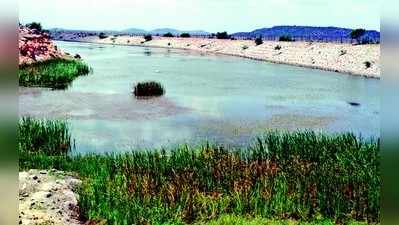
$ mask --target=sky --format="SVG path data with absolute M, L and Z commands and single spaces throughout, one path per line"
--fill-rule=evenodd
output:
M 251 31 L 255 29 L 277 25 L 300 25 L 323 26 L 333 26 L 349 28 L 360 28 L 380 30 L 380 0 L 375 0 L 19 0 L 19 19 L 22 24 L 34 21 L 40 22 L 46 29 L 53 28 L 96 30 L 120 30 L 130 28 L 138 28 L 148 30 L 159 28 L 174 28 L 182 30 L 205 30 L 211 32 L 226 31 L 230 33 L 242 31 Z

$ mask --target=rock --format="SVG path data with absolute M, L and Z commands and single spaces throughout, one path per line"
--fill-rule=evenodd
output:
M 354 106 L 360 106 L 361 104 L 357 102 L 348 102 L 349 105 Z

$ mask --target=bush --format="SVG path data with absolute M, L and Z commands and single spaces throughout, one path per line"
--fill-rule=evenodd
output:
M 245 50 L 249 48 L 247 45 L 243 45 L 245 46 L 242 46 L 242 50 Z
M 36 22 L 31 22 L 33 23 L 26 24 L 26 28 L 27 27 L 31 29 L 36 29 L 38 31 L 42 31 L 42 27 L 40 23 Z
M 278 46 L 275 46 L 274 50 L 281 50 L 282 47 L 280 45 L 276 45 Z
M 101 32 L 99 35 L 100 40 L 101 39 L 104 39 L 108 37 L 104 32 Z
M 284 35 L 279 37 L 279 41 L 292 42 L 295 40 L 290 36 L 288 35 Z
M 229 39 L 230 37 L 227 32 L 217 32 L 216 34 L 216 38 L 219 39 Z
M 160 96 L 164 95 L 165 92 L 163 86 L 159 83 L 154 81 L 151 81 L 147 82 L 140 82 L 134 86 L 134 95 L 137 97 L 143 97 L 156 96 Z
M 366 69 L 370 68 L 372 64 L 371 63 L 370 61 L 366 61 L 365 63 L 364 61 L 364 64 L 366 68 Z
M 148 34 L 149 35 L 145 35 L 144 38 L 146 42 L 153 40 L 152 39 L 152 35 Z
M 192 36 L 188 33 L 183 33 L 179 36 L 183 38 L 188 38 Z
M 259 37 L 255 39 L 255 43 L 257 46 L 263 44 L 263 41 L 261 37 Z
M 166 33 L 162 36 L 165 37 L 173 37 L 175 36 L 171 33 L 169 32 L 167 33 Z
M 352 39 L 356 39 L 359 44 L 361 43 L 361 37 L 365 34 L 366 30 L 364 29 L 354 29 L 356 30 L 352 30 L 350 34 L 350 36 Z

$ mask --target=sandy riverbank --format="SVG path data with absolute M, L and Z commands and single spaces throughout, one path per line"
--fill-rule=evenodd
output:
M 121 36 L 115 37 L 111 36 L 104 39 L 100 39 L 96 36 L 91 36 L 74 40 L 97 43 L 156 47 L 173 48 L 198 51 L 208 53 L 215 53 L 242 57 L 272 62 L 306 67 L 368 77 L 380 78 L 381 69 L 380 60 L 380 45 L 375 44 L 365 45 L 358 45 L 334 43 L 302 42 L 288 42 L 266 41 L 261 45 L 256 46 L 253 40 L 228 40 L 212 39 L 190 38 L 177 38 L 153 37 L 153 41 L 144 42 L 144 38 L 140 37 Z M 370 62 L 370 66 L 366 67 L 366 62 Z

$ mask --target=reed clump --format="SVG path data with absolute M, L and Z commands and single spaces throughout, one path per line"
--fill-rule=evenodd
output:
M 55 88 L 64 88 L 68 86 L 73 80 L 79 76 L 89 74 L 90 68 L 87 64 L 80 60 L 68 59 L 61 58 L 57 58 L 30 64 L 24 64 L 19 67 L 19 86 L 35 86 Z
M 141 82 L 137 83 L 134 87 L 134 91 L 133 92 L 136 97 L 142 97 L 161 96 L 165 94 L 165 92 L 164 87 L 158 82 L 153 81 L 150 81 L 146 82 Z
M 84 181 L 79 191 L 79 206 L 85 218 L 96 221 L 106 220 L 109 224 L 192 224 L 217 220 L 222 215 L 232 215 L 302 221 L 311 221 L 322 218 L 339 223 L 355 220 L 372 223 L 378 223 L 380 219 L 380 187 L 379 140 L 362 140 L 352 134 L 326 135 L 309 131 L 288 133 L 270 132 L 257 139 L 255 143 L 246 149 L 227 149 L 221 146 L 206 145 L 194 148 L 183 146 L 170 150 L 138 151 L 122 154 L 71 156 L 66 155 L 50 156 L 43 154 L 21 154 L 20 159 L 20 168 L 58 169 L 77 172 Z

